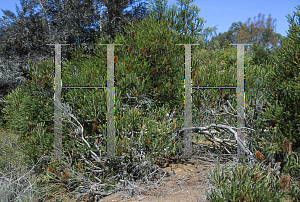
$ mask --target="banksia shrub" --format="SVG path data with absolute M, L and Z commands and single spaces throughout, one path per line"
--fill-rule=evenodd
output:
M 291 145 L 293 145 L 293 149 L 295 152 L 300 150 L 300 132 L 299 128 L 300 118 L 299 114 L 300 110 L 299 105 L 300 99 L 299 92 L 300 94 L 299 85 L 300 77 L 295 75 L 300 75 L 300 64 L 294 62 L 296 58 L 300 58 L 300 49 L 299 45 L 300 35 L 299 23 L 300 15 L 299 13 L 300 7 L 299 4 L 296 8 L 297 10 L 292 16 L 288 15 L 289 26 L 288 37 L 282 40 L 281 46 L 276 49 L 276 54 L 274 54 L 274 64 L 268 68 L 264 89 L 269 96 L 267 98 L 269 105 L 267 109 L 261 113 L 265 118 L 265 119 L 270 121 L 271 126 L 277 128 L 269 131 L 269 133 L 275 133 L 272 137 L 273 143 L 278 145 L 281 147 L 283 139 L 285 142 L 283 144 L 283 149 L 285 153 L 291 154 Z M 257 119 L 257 125 L 259 125 L 261 121 Z M 292 167 L 297 167 L 300 165 L 289 165 Z
M 246 165 L 245 161 L 242 165 L 237 165 L 233 168 L 228 169 L 226 164 L 222 169 L 218 163 L 213 171 L 210 170 L 210 174 L 207 174 L 209 181 L 213 186 L 210 192 L 211 193 L 207 193 L 207 200 L 217 202 L 226 200 L 227 201 L 247 201 L 251 202 L 258 201 L 276 201 L 280 202 L 283 197 L 285 197 L 285 193 L 283 189 L 278 185 L 276 187 L 276 183 L 280 183 L 277 177 L 263 171 L 260 171 L 260 167 L 256 164 L 252 166 Z M 282 181 L 285 185 L 286 188 L 289 181 L 289 178 L 282 177 Z

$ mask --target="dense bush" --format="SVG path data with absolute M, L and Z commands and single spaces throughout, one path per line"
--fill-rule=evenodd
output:
M 290 155 L 299 155 L 300 149 L 300 110 L 299 106 L 300 98 L 300 90 L 299 86 L 300 80 L 300 68 L 299 64 L 300 52 L 299 42 L 300 38 L 299 21 L 300 16 L 299 12 L 300 6 L 296 7 L 298 13 L 294 12 L 294 17 L 289 16 L 288 18 L 290 25 L 287 38 L 283 42 L 274 55 L 274 65 L 268 66 L 267 70 L 268 74 L 266 76 L 265 85 L 261 86 L 266 91 L 269 96 L 268 97 L 267 109 L 261 112 L 261 116 L 256 121 L 257 127 L 269 129 L 268 131 L 264 131 L 253 140 L 255 142 L 261 142 L 260 150 L 266 152 L 272 151 L 281 157 L 277 160 L 287 165 L 283 170 L 285 173 L 289 173 L 294 177 L 300 178 L 299 173 L 300 168 L 295 161 L 292 163 Z M 288 152 L 286 144 L 289 143 L 293 152 Z M 268 126 L 261 122 L 262 118 L 268 120 Z
M 6 96 L 4 100 L 6 106 L 3 110 L 5 125 L 7 129 L 18 131 L 21 135 L 20 136 L 21 145 L 29 159 L 26 159 L 31 163 L 36 162 L 39 157 L 44 154 L 49 155 L 53 149 L 53 135 L 50 131 L 50 126 L 53 126 L 53 103 L 49 97 L 49 87 L 47 82 L 50 82 L 54 75 L 50 74 L 51 68 L 46 68 L 43 66 L 48 64 L 44 62 L 45 63 L 41 63 L 42 71 L 48 70 L 48 73 L 44 72 L 45 75 L 49 75 L 48 81 L 46 79 L 41 83 L 37 83 L 36 79 L 41 78 L 41 75 L 34 75 L 32 80 L 27 80 L 26 83 L 27 88 L 18 88 Z
M 189 43 L 195 40 L 187 35 L 180 41 L 172 41 L 172 31 L 161 28 L 168 27 L 167 22 L 157 20 L 150 17 L 140 23 L 133 26 L 124 27 L 126 35 L 117 36 L 113 41 L 102 35 L 102 44 L 124 44 L 115 48 L 115 83 L 116 91 L 115 98 L 116 134 L 116 149 L 121 155 L 127 142 L 126 138 L 132 130 L 137 133 L 145 126 L 146 122 L 129 124 L 129 119 L 125 116 L 123 111 L 130 107 L 134 107 L 143 102 L 140 107 L 140 116 L 145 118 L 149 123 L 151 116 L 154 122 L 161 123 L 167 112 L 175 111 L 176 121 L 160 128 L 153 125 L 154 131 L 158 130 L 165 131 L 161 137 L 157 132 L 147 132 L 142 139 L 145 149 L 152 149 L 150 153 L 163 152 L 168 147 L 174 153 L 174 142 L 165 141 L 171 130 L 172 124 L 178 127 L 183 125 L 184 81 L 184 47 L 174 45 L 176 44 Z M 22 132 L 23 146 L 30 159 L 35 161 L 42 153 L 49 155 L 53 148 L 53 111 L 53 66 L 53 58 L 38 64 L 30 63 L 27 72 L 28 80 L 24 88 L 18 90 L 6 97 L 6 108 L 3 110 L 8 127 Z M 73 113 L 84 128 L 84 135 L 90 137 L 89 141 L 93 143 L 101 141 L 101 149 L 106 150 L 106 93 L 104 89 L 62 89 L 62 102 L 71 105 Z M 192 48 L 193 85 L 204 85 L 231 86 L 236 85 L 236 48 L 228 48 L 221 52 L 214 51 L 208 52 L 196 46 Z M 62 73 L 63 86 L 106 86 L 107 59 L 105 46 L 99 46 L 92 54 L 85 54 L 82 49 L 76 49 L 72 54 L 71 61 L 63 62 Z M 83 146 L 75 145 L 69 132 L 70 124 L 64 121 L 63 139 L 65 151 L 77 150 Z M 245 63 L 247 79 L 246 85 L 251 85 L 252 78 L 255 68 L 249 66 L 251 58 L 246 55 Z M 218 100 L 213 98 L 220 93 L 214 89 L 207 104 L 217 106 Z M 196 90 L 193 97 L 195 107 L 199 106 L 201 97 L 200 90 Z M 234 88 L 223 94 L 225 103 L 228 95 L 235 95 Z M 231 103 L 236 107 L 235 101 L 231 99 Z M 201 116 L 202 114 L 196 110 L 196 115 Z M 137 97 L 136 101 L 127 97 Z M 236 120 L 228 120 L 232 125 Z M 98 124 L 96 131 L 93 122 Z M 131 141 L 135 141 L 134 137 Z
M 174 44 L 192 43 L 195 39 L 187 35 L 176 42 L 172 38 L 172 31 L 165 29 L 167 22 L 148 17 L 136 25 L 124 27 L 125 35 L 116 36 L 114 40 L 102 36 L 101 44 L 124 44 L 120 46 L 115 46 L 115 108 L 116 154 L 125 156 L 130 159 L 133 166 L 136 155 L 156 156 L 180 154 L 182 147 L 172 136 L 174 130 L 183 125 L 184 93 L 184 46 L 178 46 Z M 53 78 L 53 71 L 54 67 L 53 58 L 37 64 L 29 63 L 28 78 L 25 86 L 14 91 L 4 98 L 5 106 L 3 110 L 5 127 L 20 131 L 21 145 L 27 157 L 28 162 L 35 163 L 41 155 L 53 155 Z M 62 89 L 62 103 L 67 103 L 72 107 L 73 113 L 84 128 L 84 134 L 92 148 L 90 149 L 71 133 L 71 123 L 63 119 L 63 142 L 64 154 L 72 158 L 72 164 L 77 163 L 81 157 L 78 151 L 90 158 L 88 150 L 96 152 L 99 148 L 104 156 L 106 151 L 106 91 L 102 89 Z M 193 85 L 206 86 L 236 86 L 236 48 L 229 47 L 221 51 L 207 51 L 198 47 L 192 47 L 192 71 Z M 81 49 L 74 50 L 70 61 L 63 62 L 62 73 L 62 86 L 106 86 L 107 58 L 107 46 L 99 46 L 92 54 L 87 54 Z M 246 94 L 246 110 L 256 109 L 255 113 L 247 116 L 261 122 L 246 123 L 248 127 L 253 127 L 258 130 L 265 129 L 262 120 L 265 114 L 258 114 L 258 107 L 253 101 L 260 99 L 259 92 L 268 85 L 266 79 L 274 72 L 272 64 L 264 66 L 252 65 L 252 56 L 245 54 Z M 299 123 L 297 107 L 293 102 L 297 103 L 298 80 L 291 81 L 287 89 L 276 91 L 270 84 L 264 98 L 265 103 L 275 93 L 296 92 L 288 98 L 282 98 L 288 106 L 282 107 L 275 107 L 277 123 L 285 123 L 291 121 L 290 125 L 283 126 L 287 129 L 295 128 L 296 123 Z M 209 98 L 204 101 L 200 90 L 193 91 L 193 102 L 195 109 L 195 117 L 197 118 L 206 113 L 197 109 L 204 104 L 210 108 L 219 106 L 229 100 L 236 109 L 235 94 L 235 89 L 227 90 L 216 89 L 212 91 Z M 274 144 L 281 145 L 283 136 L 295 144 L 298 133 L 287 132 L 265 139 Z M 298 47 L 291 45 L 296 43 L 294 37 L 285 47 L 293 47 L 289 53 L 297 59 Z M 294 159 L 290 157 L 292 164 L 288 164 L 294 172 L 293 176 L 299 175 Z M 172 111 L 176 112 L 173 122 L 169 122 L 166 118 L 166 114 Z M 293 109 L 297 112 L 292 115 L 284 116 L 283 111 Z M 288 65 L 291 69 L 290 74 L 298 75 L 293 63 Z M 276 78 L 286 78 L 284 72 L 280 70 Z M 227 120 L 231 125 L 235 125 L 235 117 Z M 271 147 L 263 147 L 264 152 L 269 152 Z M 268 111 L 269 119 L 274 120 L 274 116 Z M 284 69 L 279 61 L 276 67 Z M 204 89 L 204 97 L 208 94 Z M 270 192 L 269 198 L 274 195 Z M 218 119 L 217 123 L 224 120 Z M 255 145 L 257 149 L 261 146 Z M 282 127 L 277 124 L 277 128 Z
M 237 165 L 233 168 L 228 169 L 226 165 L 221 169 L 219 164 L 216 164 L 216 168 L 208 175 L 210 182 L 213 186 L 213 188 L 207 196 L 208 200 L 216 202 L 219 201 L 245 201 L 249 202 L 260 201 L 276 201 L 280 202 L 286 195 L 284 191 L 281 186 L 289 187 L 287 183 L 282 183 L 282 181 L 278 180 L 274 174 L 270 172 L 261 169 L 261 164 L 256 164 L 253 166 L 249 166 L 244 161 L 243 165 Z

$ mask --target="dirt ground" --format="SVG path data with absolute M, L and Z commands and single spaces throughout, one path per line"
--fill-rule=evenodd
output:
M 157 165 L 165 170 L 167 174 L 162 180 L 157 189 L 153 188 L 152 190 L 148 191 L 141 191 L 141 195 L 136 195 L 130 198 L 128 193 L 120 192 L 115 193 L 102 199 L 103 202 L 122 201 L 131 202 L 136 201 L 159 202 L 180 202 L 184 201 L 186 202 L 193 201 L 208 201 L 206 198 L 206 191 L 209 187 L 209 182 L 206 173 L 209 173 L 210 168 L 214 169 L 215 164 L 199 159 L 194 159 L 192 160 L 182 160 L 178 162 L 167 162 L 157 163 Z
M 141 201 L 150 202 L 208 202 L 207 197 L 206 191 L 210 192 L 211 187 L 208 177 L 205 175 L 215 168 L 215 162 L 209 162 L 204 158 L 202 159 L 197 159 L 181 160 L 176 162 L 172 161 L 168 161 L 157 162 L 156 165 L 165 170 L 167 174 L 161 181 L 161 182 L 157 188 L 153 188 L 148 191 L 141 191 L 141 194 L 130 197 L 128 193 L 120 192 L 115 193 L 100 200 L 102 202 L 110 202 L 114 201 L 129 202 Z M 226 162 L 227 167 L 233 167 L 237 164 L 235 161 Z M 282 200 L 284 202 L 289 202 L 291 201 L 288 197 Z M 221 161 L 220 164 L 223 167 L 225 163 Z

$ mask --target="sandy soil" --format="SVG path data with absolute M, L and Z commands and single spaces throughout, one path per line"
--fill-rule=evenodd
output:
M 183 201 L 187 202 L 192 201 L 206 201 L 206 191 L 209 187 L 209 182 L 206 173 L 209 173 L 209 170 L 214 168 L 214 163 L 210 163 L 203 160 L 197 159 L 192 160 L 185 160 L 178 162 L 172 162 L 158 163 L 160 167 L 164 169 L 168 173 L 161 182 L 158 187 L 148 191 L 142 191 L 140 195 L 136 195 L 130 198 L 128 193 L 120 192 L 115 193 L 102 199 L 103 202 L 119 201 L 134 202 L 132 201 L 166 202 L 179 202 Z

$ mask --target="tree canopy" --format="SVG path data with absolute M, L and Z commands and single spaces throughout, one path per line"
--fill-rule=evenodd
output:
M 76 46 L 80 45 L 84 46 L 96 41 L 99 31 L 106 34 L 113 36 L 121 31 L 124 24 L 130 22 L 133 18 L 141 19 L 145 17 L 146 11 L 145 5 L 141 3 L 137 6 L 134 6 L 136 2 L 132 0 L 128 1 L 88 0 L 66 0 L 62 1 L 56 0 L 20 0 L 22 8 L 16 6 L 17 16 L 10 11 L 3 11 L 5 15 L 0 21 L 0 31 L 1 29 L 0 41 L 2 45 L 4 55 L 7 59 L 10 57 L 18 56 L 17 61 L 27 61 L 30 59 L 40 60 L 54 56 L 53 47 L 45 45 L 54 43 L 67 44 L 71 44 L 70 46 L 62 49 L 63 58 L 69 58 L 69 51 Z M 129 7 L 134 7 L 130 10 L 124 11 Z M 105 5 L 106 10 L 102 10 Z

